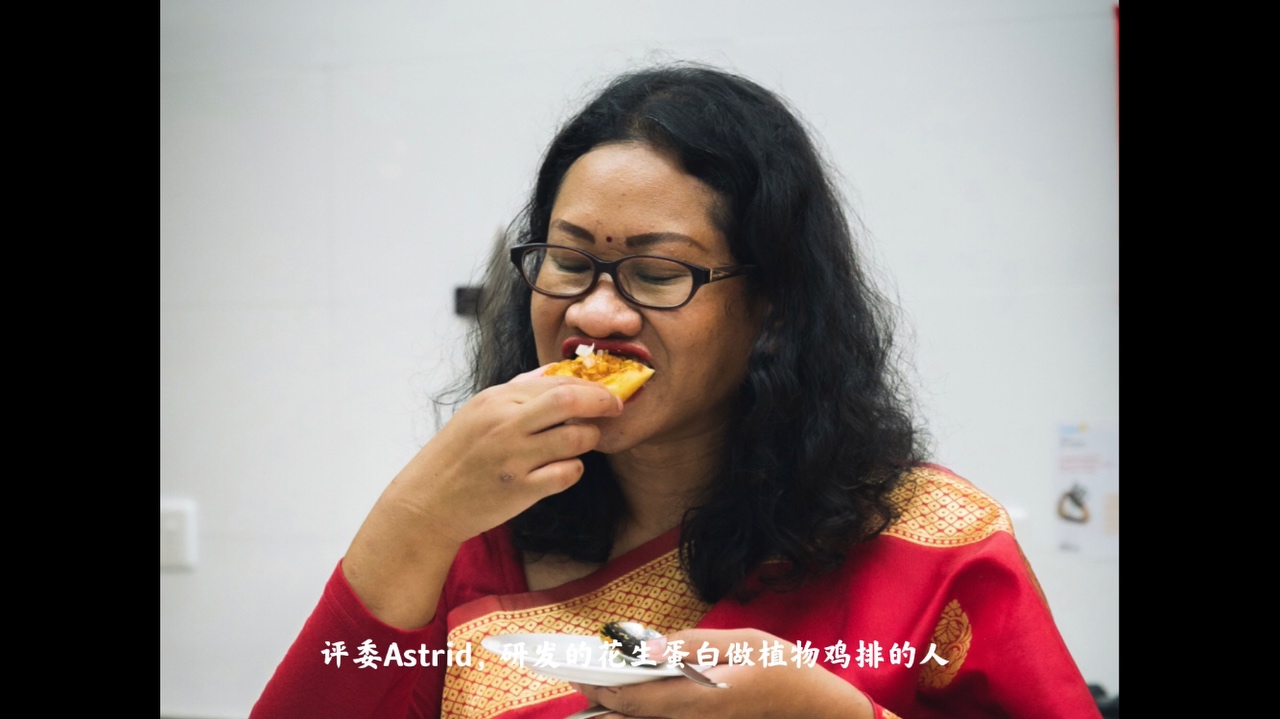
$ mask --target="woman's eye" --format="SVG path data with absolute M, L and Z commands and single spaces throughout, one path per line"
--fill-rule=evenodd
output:
M 665 285 L 677 282 L 681 280 L 681 274 L 677 273 L 660 273 L 642 272 L 637 274 L 636 277 L 639 281 L 649 284 L 660 285 Z
M 652 287 L 666 287 L 686 283 L 689 279 L 689 272 L 681 264 L 655 258 L 645 258 L 636 260 L 626 266 L 626 275 L 636 283 Z
M 585 260 L 566 258 L 555 258 L 551 261 L 556 271 L 565 273 L 576 274 L 591 272 L 591 264 Z

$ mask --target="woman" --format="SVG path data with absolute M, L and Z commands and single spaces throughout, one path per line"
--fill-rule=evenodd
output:
M 916 433 L 891 360 L 886 306 L 864 278 L 839 201 L 807 133 L 781 100 L 748 80 L 711 69 L 678 65 L 619 77 L 563 128 L 551 144 L 513 242 L 490 267 L 473 368 L 472 397 L 386 488 L 330 580 L 323 599 L 256 707 L 254 716 L 563 717 L 592 703 L 640 717 L 1082 716 L 1097 710 L 1056 629 L 1000 506 L 957 476 L 921 462 Z M 719 662 L 704 673 L 729 688 L 708 688 L 679 677 L 620 689 L 553 682 L 478 648 L 484 637 L 513 633 L 594 634 L 606 621 L 640 620 L 665 635 L 652 649 L 715 652 Z M 656 373 L 625 405 L 596 383 L 542 375 L 545 365 L 573 356 L 581 344 L 640 360 Z

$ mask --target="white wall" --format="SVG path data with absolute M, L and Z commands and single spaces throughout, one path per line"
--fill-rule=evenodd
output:
M 873 253 L 913 323 L 920 392 L 940 460 L 1015 510 L 1019 535 L 1085 677 L 1119 691 L 1118 560 L 1088 560 L 1055 550 L 1052 478 L 1056 420 L 1118 418 L 1118 141 L 1112 5 L 1098 0 L 690 2 L 445 2 L 310 0 L 161 1 L 161 497 L 191 497 L 200 504 L 200 564 L 192 573 L 161 572 L 161 714 L 177 717 L 244 717 L 320 594 L 320 590 L 377 494 L 435 429 L 427 397 L 457 370 L 462 322 L 451 315 L 453 286 L 471 281 L 492 235 L 515 213 L 554 127 L 607 75 L 655 57 L 704 60 L 738 71 L 787 96 L 819 133 L 867 230 Z

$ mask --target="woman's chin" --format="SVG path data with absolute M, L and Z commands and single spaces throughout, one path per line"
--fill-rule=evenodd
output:
M 599 441 L 595 449 L 599 452 L 607 455 L 626 451 L 633 448 L 639 443 L 636 433 L 623 416 L 614 418 L 599 418 L 587 421 L 599 428 L 601 433 Z
M 613 454 L 633 449 L 644 441 L 654 429 L 651 425 L 649 413 L 653 410 L 641 396 L 645 388 L 640 389 L 627 400 L 623 412 L 617 416 L 570 420 L 576 423 L 590 424 L 598 428 L 601 434 L 600 439 L 595 449 L 602 454 Z

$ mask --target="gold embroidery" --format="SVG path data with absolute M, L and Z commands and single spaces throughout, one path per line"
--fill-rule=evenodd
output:
M 936 647 L 936 655 L 947 661 L 945 665 L 931 660 L 922 664 L 919 679 L 920 687 L 928 689 L 942 689 L 950 683 L 963 664 L 972 641 L 972 629 L 969 619 L 957 600 L 952 600 L 944 609 L 931 638 Z
M 1018 552 L 1031 583 L 1034 589 L 1052 618 L 1052 611 L 1048 604 L 1047 598 L 1035 574 L 1020 545 L 1018 545 Z
M 1013 532 L 1012 525 L 1003 507 L 995 500 L 958 477 L 933 468 L 923 467 L 916 470 L 889 495 L 889 499 L 901 512 L 900 519 L 884 531 L 884 535 L 896 537 L 921 545 L 943 547 L 955 547 L 980 541 L 999 531 Z
M 882 715 L 883 719 L 901 719 L 899 716 L 887 709 L 882 708 Z
M 696 598 L 680 566 L 678 552 L 674 550 L 587 594 L 559 603 L 522 610 L 494 612 L 452 628 L 447 638 L 457 648 L 470 642 L 475 651 L 472 667 L 451 666 L 446 670 L 441 719 L 487 719 L 507 711 L 568 695 L 573 692 L 566 683 L 543 678 L 527 669 L 502 662 L 481 647 L 481 641 L 488 636 L 521 633 L 560 633 L 594 635 L 603 624 L 610 621 L 631 620 L 643 623 L 664 634 L 695 626 L 710 607 Z M 485 659 L 485 670 L 479 670 L 479 659 Z

